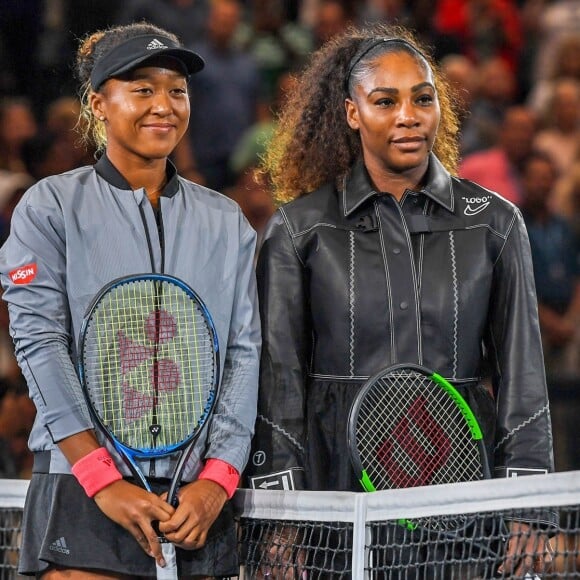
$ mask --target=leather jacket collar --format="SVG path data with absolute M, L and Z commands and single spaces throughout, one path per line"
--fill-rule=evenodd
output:
M 370 199 L 380 195 L 373 187 L 361 157 L 354 165 L 351 171 L 344 179 L 341 194 L 339 198 L 340 209 L 345 218 Z M 426 183 L 421 192 L 452 213 L 454 209 L 454 202 L 451 176 L 434 154 L 430 154 Z

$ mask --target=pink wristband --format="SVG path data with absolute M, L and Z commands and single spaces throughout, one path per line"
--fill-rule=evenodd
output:
M 118 470 L 111 456 L 106 448 L 102 447 L 91 452 L 79 460 L 72 466 L 71 471 L 84 489 L 88 497 L 92 497 L 101 490 L 115 481 L 122 479 L 122 475 Z
M 215 482 L 222 486 L 230 499 L 234 494 L 238 486 L 240 478 L 239 472 L 232 466 L 228 463 L 218 459 L 208 459 L 206 462 L 204 467 L 198 478 L 199 479 L 207 479 Z

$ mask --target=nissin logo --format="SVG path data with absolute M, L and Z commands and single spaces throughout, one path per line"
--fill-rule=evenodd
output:
M 9 275 L 10 278 L 14 284 L 27 284 L 31 282 L 36 277 L 37 271 L 37 265 L 33 263 L 18 268 L 10 272 Z

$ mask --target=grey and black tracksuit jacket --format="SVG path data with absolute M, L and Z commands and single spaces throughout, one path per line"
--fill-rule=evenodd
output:
M 38 412 L 28 444 L 33 451 L 50 451 L 50 473 L 69 473 L 70 467 L 55 443 L 93 427 L 76 370 L 79 333 L 83 317 L 98 290 L 113 280 L 130 274 L 165 273 L 179 278 L 191 286 L 207 305 L 216 326 L 222 360 L 219 399 L 210 425 L 196 444 L 183 478 L 189 481 L 200 472 L 204 458 L 218 458 L 242 471 L 247 460 L 254 425 L 260 342 L 253 264 L 256 235 L 236 204 L 225 196 L 180 178 L 169 163 L 167 184 L 156 212 L 142 189 L 133 191 L 105 155 L 94 165 L 42 180 L 27 191 L 13 214 L 10 236 L 0 251 L 1 280 L 10 315 L 10 329 L 17 357 Z M 167 459 L 156 461 L 156 476 L 170 476 Z M 130 474 L 121 461 L 116 461 L 125 474 Z

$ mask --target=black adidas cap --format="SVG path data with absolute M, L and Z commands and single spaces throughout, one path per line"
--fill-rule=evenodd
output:
M 141 35 L 130 39 L 116 46 L 97 61 L 91 74 L 91 87 L 96 91 L 108 79 L 130 71 L 151 58 L 161 56 L 169 56 L 181 62 L 188 76 L 203 69 L 205 63 L 198 54 L 181 46 L 169 38 L 164 36 L 152 35 Z

